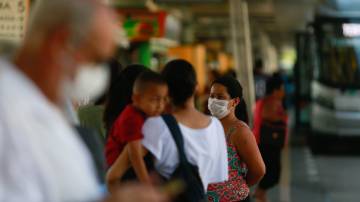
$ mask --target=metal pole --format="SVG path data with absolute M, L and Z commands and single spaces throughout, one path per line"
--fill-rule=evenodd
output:
M 244 95 L 245 102 L 247 103 L 247 108 L 251 122 L 253 117 L 253 108 L 255 101 L 254 79 L 253 76 L 252 51 L 251 36 L 249 18 L 248 7 L 246 2 L 242 0 L 230 0 L 230 14 L 231 32 L 233 43 L 233 53 L 235 61 L 235 69 L 237 72 L 239 81 L 240 81 L 243 87 Z

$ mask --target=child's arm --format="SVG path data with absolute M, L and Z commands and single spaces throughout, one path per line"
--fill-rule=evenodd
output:
M 106 183 L 110 192 L 112 192 L 112 190 L 116 190 L 116 188 L 119 184 L 119 180 L 124 174 L 131 166 L 130 162 L 129 157 L 128 147 L 126 146 L 123 151 L 118 157 L 114 163 L 107 172 L 106 177 Z
M 151 184 L 151 182 L 150 177 L 148 172 L 143 158 L 147 153 L 146 149 L 142 146 L 141 140 L 137 140 L 128 143 L 128 153 L 130 162 L 137 176 L 140 181 L 147 184 Z

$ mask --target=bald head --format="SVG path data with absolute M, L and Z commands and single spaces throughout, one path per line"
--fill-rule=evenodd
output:
M 77 73 L 80 66 L 98 63 L 106 61 L 111 57 L 116 47 L 115 32 L 117 28 L 117 24 L 114 11 L 104 4 L 102 0 L 37 0 L 32 10 L 24 41 L 20 48 L 15 61 L 20 68 L 39 85 L 52 100 L 56 100 L 60 90 L 61 83 L 66 79 L 73 79 Z
M 91 34 L 104 23 L 103 27 L 107 26 L 107 32 L 111 32 L 110 26 L 114 26 L 113 24 L 109 25 L 109 18 L 113 17 L 108 7 L 107 7 L 99 0 L 37 0 L 32 10 L 25 38 L 25 44 L 36 47 L 42 45 L 46 38 L 50 36 L 55 32 L 61 29 L 68 32 L 68 44 L 77 48 L 83 46 L 87 41 L 91 40 Z M 110 39 L 114 41 L 114 36 L 107 34 Z M 100 23 L 93 21 L 101 21 Z

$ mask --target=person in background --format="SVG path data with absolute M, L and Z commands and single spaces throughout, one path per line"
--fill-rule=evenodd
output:
M 166 103 L 168 88 L 166 83 L 159 74 L 149 70 L 142 73 L 136 80 L 134 86 L 132 98 L 132 104 L 127 105 L 124 110 L 115 122 L 110 132 L 109 138 L 107 139 L 106 150 L 106 154 L 108 165 L 112 167 L 108 170 L 107 183 L 110 186 L 116 185 L 122 176 L 119 176 L 117 167 L 121 167 L 122 165 L 118 163 L 114 163 L 122 152 L 126 152 L 128 154 L 128 158 L 136 174 L 137 178 L 141 183 L 151 184 L 151 182 L 147 168 L 146 164 L 143 158 L 142 152 L 141 142 L 143 138 L 142 129 L 145 119 L 148 117 L 158 116 L 162 114 Z M 124 151 L 125 145 L 128 148 Z
M 104 149 L 105 129 L 103 121 L 104 105 L 107 101 L 108 89 L 101 95 L 86 101 L 89 103 L 83 103 L 86 105 L 80 105 L 77 110 L 77 115 L 78 121 L 74 122 L 75 127 L 83 140 L 89 149 L 95 164 L 95 166 L 100 183 L 106 188 L 105 183 L 105 177 L 107 168 L 104 153 Z M 109 88 L 118 76 L 121 69 L 121 64 L 115 59 L 111 59 L 105 67 L 110 74 L 107 83 L 107 88 Z M 72 111 L 70 105 L 67 111 Z
M 97 64 L 107 60 L 113 53 L 115 47 L 114 32 L 117 26 L 114 12 L 109 8 L 95 0 L 78 1 L 70 0 L 37 0 L 34 5 L 25 37 L 12 62 L 0 59 L 0 201 L 13 202 L 25 201 L 30 202 L 50 202 L 77 201 L 81 202 L 96 201 L 134 201 L 140 200 L 149 201 L 162 201 L 164 196 L 152 188 L 137 186 L 125 186 L 111 198 L 107 198 L 102 191 L 96 176 L 89 152 L 67 120 L 61 110 L 64 99 L 75 95 L 73 90 L 78 89 L 78 85 L 75 81 L 84 69 L 97 72 Z M 141 191 L 141 196 L 133 193 Z M 94 82 L 88 80 L 84 82 Z
M 264 65 L 262 60 L 261 59 L 257 59 L 255 62 L 254 71 L 255 92 L 256 100 L 258 100 L 264 97 L 266 93 L 266 82 L 268 78 L 268 77 L 264 72 Z
M 260 100 L 256 104 L 254 119 L 254 127 L 253 131 L 259 146 L 260 151 L 265 163 L 267 171 L 264 177 L 260 182 L 255 192 L 255 196 L 259 202 L 267 202 L 266 191 L 279 183 L 281 171 L 281 151 L 287 144 L 287 121 L 288 117 L 283 106 L 283 99 L 285 95 L 283 79 L 280 76 L 275 74 L 267 80 L 266 97 Z
M 79 106 L 77 110 L 77 114 L 79 121 L 80 126 L 91 129 L 96 131 L 100 137 L 102 141 L 104 141 L 106 134 L 105 126 L 103 120 L 105 105 L 107 103 L 107 99 L 109 95 L 109 90 L 114 84 L 116 80 L 119 76 L 122 68 L 121 64 L 115 59 L 111 59 L 106 66 L 109 70 L 110 74 L 110 78 L 107 87 L 108 85 L 107 89 L 104 93 L 93 100 L 89 100 L 89 102 L 84 105 Z
M 273 74 L 279 77 L 281 77 L 284 83 L 285 96 L 283 100 L 283 104 L 286 111 L 287 110 L 292 107 L 293 100 L 294 96 L 294 83 L 292 77 L 286 70 L 282 69 L 281 69 Z
M 236 71 L 232 68 L 233 69 L 229 69 L 224 75 L 225 76 L 229 76 L 235 78 L 237 78 L 237 74 Z
M 106 131 L 106 140 L 112 127 L 115 121 L 128 104 L 132 103 L 132 95 L 134 83 L 137 77 L 144 71 L 148 69 L 148 68 L 142 65 L 136 64 L 127 66 L 124 70 L 123 69 L 111 85 L 109 89 L 109 92 L 105 108 L 104 115 L 103 119 Z
M 246 104 L 243 98 L 243 94 L 242 87 L 238 81 L 234 78 L 229 76 L 225 76 L 215 80 L 211 86 L 211 90 L 209 100 L 209 109 L 212 115 L 219 118 L 225 130 L 225 134 L 227 142 L 229 169 L 229 180 L 223 183 L 209 184 L 207 196 L 209 201 L 219 201 L 223 202 L 242 201 L 248 201 L 249 191 L 250 193 L 249 187 L 254 185 L 259 182 L 265 173 L 265 166 L 254 137 L 248 125 L 248 115 L 246 109 Z

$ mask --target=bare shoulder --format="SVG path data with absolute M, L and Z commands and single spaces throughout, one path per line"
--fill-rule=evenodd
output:
M 240 132 L 248 134 L 248 133 L 252 134 L 252 132 L 250 128 L 246 123 L 242 121 L 238 121 L 237 124 L 237 128 L 239 132 L 240 130 Z
M 252 137 L 252 132 L 249 126 L 245 123 L 241 121 L 238 121 L 236 125 L 236 129 L 232 135 L 232 140 L 238 141 L 241 140 L 247 140 L 247 139 Z

